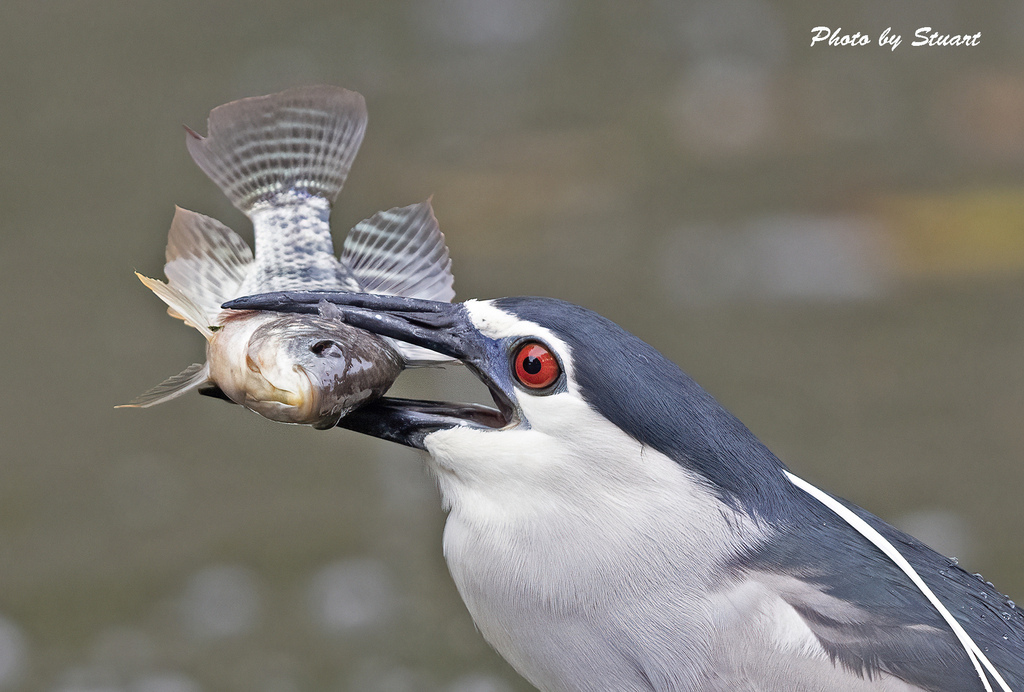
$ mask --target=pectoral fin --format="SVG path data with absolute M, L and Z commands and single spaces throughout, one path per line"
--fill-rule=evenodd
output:
M 214 333 L 209 324 L 209 318 L 199 306 L 187 296 L 176 288 L 156 279 L 150 278 L 136 272 L 136 276 L 162 300 L 168 305 L 168 312 L 171 316 L 181 319 L 188 325 L 200 331 L 208 341 L 212 339 Z
M 448 249 L 429 200 L 420 203 L 380 212 L 356 225 L 346 237 L 341 260 L 355 275 L 363 291 L 448 302 L 454 297 L 453 278 Z M 419 366 L 449 362 L 450 358 L 417 346 L 389 339 L 392 346 L 401 353 L 407 365 Z
M 158 385 L 140 395 L 127 404 L 117 406 L 114 408 L 123 408 L 130 407 L 145 408 L 174 399 L 194 389 L 198 388 L 209 381 L 209 369 L 207 364 L 192 364 L 180 373 L 168 378 Z
M 211 322 L 221 311 L 220 304 L 235 296 L 253 261 L 253 252 L 240 236 L 220 222 L 201 214 L 176 207 L 167 242 L 165 271 L 169 285 L 187 296 L 202 310 Z
M 449 302 L 455 296 L 450 256 L 429 199 L 421 203 L 380 212 L 356 225 L 345 239 L 341 260 L 355 275 L 363 291 Z

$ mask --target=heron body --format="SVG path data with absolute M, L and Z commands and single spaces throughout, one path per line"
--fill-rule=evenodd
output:
M 529 681 L 544 691 L 905 691 L 951 692 L 1024 689 L 1024 616 L 989 584 L 860 508 L 841 503 L 899 553 L 984 656 L 985 670 L 918 585 L 857 528 L 792 481 L 785 467 L 752 433 L 669 360 L 641 340 L 590 310 L 548 298 L 512 298 L 451 304 L 358 294 L 287 293 L 245 298 L 227 306 L 309 312 L 320 310 L 325 299 L 346 323 L 434 350 L 464 362 L 490 389 L 496 407 L 384 398 L 352 413 L 341 426 L 426 450 L 448 514 L 444 532 L 444 556 L 460 593 L 483 636 Z

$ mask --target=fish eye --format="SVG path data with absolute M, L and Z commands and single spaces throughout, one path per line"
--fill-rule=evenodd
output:
M 330 340 L 320 340 L 310 346 L 310 351 L 319 357 L 333 357 L 338 358 L 342 356 L 342 351 L 341 347 L 337 342 Z
M 548 347 L 536 341 L 530 341 L 521 345 L 516 349 L 514 359 L 514 371 L 517 381 L 526 388 L 536 390 L 547 388 L 557 381 L 561 373 L 561 367 L 556 357 Z

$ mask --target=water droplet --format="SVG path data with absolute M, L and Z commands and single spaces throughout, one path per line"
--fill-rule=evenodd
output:
M 1009 621 L 1012 617 L 1011 613 L 1007 611 L 1003 611 L 999 613 L 1003 619 L 1007 621 Z

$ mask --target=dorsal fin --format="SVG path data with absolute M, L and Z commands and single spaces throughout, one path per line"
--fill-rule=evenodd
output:
M 176 207 L 168 237 L 164 270 L 170 286 L 185 295 L 205 313 L 210 324 L 221 310 L 220 305 L 227 300 L 238 296 L 238 290 L 253 262 L 253 252 L 240 236 L 220 222 L 204 215 Z
M 241 211 L 248 214 L 254 205 L 283 192 L 317 196 L 333 201 L 343 185 L 364 135 L 367 119 L 364 99 L 360 94 L 333 86 L 306 86 L 270 95 L 243 99 L 220 106 L 211 111 L 208 122 L 208 134 L 205 138 L 187 128 L 186 144 L 194 160 Z
M 380 212 L 356 225 L 346 237 L 341 258 L 343 264 L 350 268 L 364 291 L 449 302 L 454 296 L 451 262 L 444 238 L 428 199 L 421 203 Z

